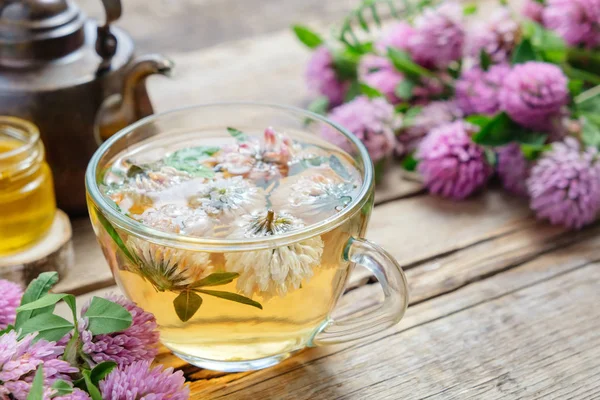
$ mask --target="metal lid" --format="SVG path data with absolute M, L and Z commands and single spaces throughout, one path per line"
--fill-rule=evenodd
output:
M 19 67 L 35 65 L 63 57 L 79 49 L 85 43 L 84 30 L 85 17 L 76 5 L 70 0 L 0 0 L 0 65 L 10 67 Z

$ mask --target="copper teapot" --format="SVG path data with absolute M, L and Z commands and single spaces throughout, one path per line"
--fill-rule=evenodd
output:
M 87 164 L 98 144 L 120 129 L 153 112 L 145 86 L 145 79 L 152 74 L 168 74 L 172 68 L 172 62 L 160 55 L 134 56 L 134 43 L 126 33 L 111 24 L 122 15 L 121 0 L 102 0 L 106 13 L 106 21 L 102 24 L 87 18 L 72 0 L 0 0 L 0 115 L 18 116 L 38 124 L 47 153 L 47 158 L 53 172 L 58 206 L 73 215 L 86 213 L 84 177 Z

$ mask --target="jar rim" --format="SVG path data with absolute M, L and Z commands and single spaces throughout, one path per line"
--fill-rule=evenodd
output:
M 95 206 L 114 224 L 121 229 L 136 236 L 157 244 L 177 248 L 199 251 L 235 251 L 268 249 L 294 243 L 328 232 L 345 222 L 364 206 L 369 199 L 374 183 L 374 169 L 368 151 L 358 138 L 342 126 L 318 114 L 292 106 L 281 105 L 258 102 L 214 102 L 179 108 L 149 116 L 121 130 L 110 138 L 99 147 L 92 157 L 87 168 L 85 181 L 88 194 Z M 363 179 L 358 195 L 340 212 L 320 222 L 309 225 L 302 229 L 273 237 L 241 239 L 223 239 L 196 237 L 167 232 L 152 228 L 124 215 L 117 210 L 100 191 L 97 179 L 97 168 L 101 159 L 111 146 L 130 133 L 144 126 L 176 113 L 187 112 L 214 107 L 249 107 L 249 106 L 293 113 L 303 118 L 309 118 L 328 125 L 344 136 L 356 147 L 363 169 Z
M 26 120 L 20 118 L 9 116 L 0 116 L 0 133 L 5 133 L 6 128 L 12 128 L 21 132 L 22 139 L 14 136 L 14 135 L 7 134 L 7 136 L 11 136 L 18 140 L 22 141 L 23 145 L 9 151 L 0 153 L 0 161 L 4 161 L 19 155 L 29 152 L 36 146 L 40 139 L 40 133 L 38 127 L 34 124 Z

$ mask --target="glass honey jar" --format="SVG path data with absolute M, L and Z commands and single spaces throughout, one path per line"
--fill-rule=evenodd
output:
M 55 197 L 52 177 L 50 169 L 45 159 L 45 152 L 38 128 L 33 124 L 19 118 L 0 116 L 0 256 L 15 252 L 34 243 L 46 233 L 52 224 L 56 210 Z

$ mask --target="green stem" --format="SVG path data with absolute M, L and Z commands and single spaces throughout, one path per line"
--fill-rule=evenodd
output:
M 593 51 L 572 47 L 574 48 L 569 48 L 568 53 L 568 59 L 570 60 L 582 62 L 586 63 L 592 61 L 592 62 L 600 64 L 600 54 Z
M 569 78 L 578 79 L 586 81 L 595 85 L 600 85 L 600 76 L 590 72 L 584 70 L 573 68 L 569 64 L 564 63 L 562 67 L 565 73 Z

